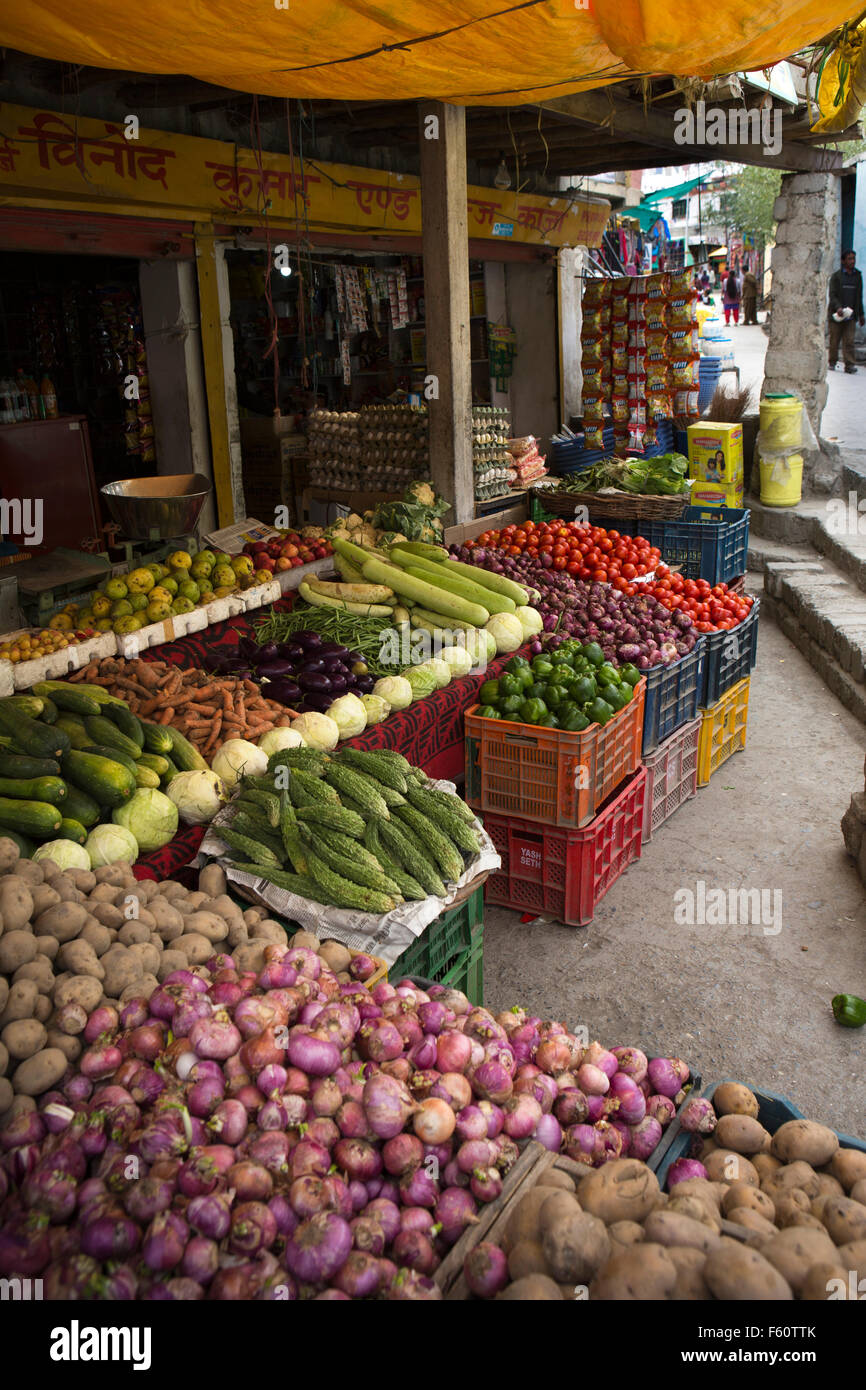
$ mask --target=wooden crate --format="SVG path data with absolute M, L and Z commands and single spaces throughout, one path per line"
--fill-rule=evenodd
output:
M 539 1179 L 552 1167 L 577 1180 L 592 1170 L 564 1155 L 551 1152 L 535 1141 L 529 1141 L 506 1178 L 500 1198 L 480 1208 L 478 1223 L 467 1229 L 436 1270 L 434 1277 L 448 1300 L 463 1301 L 472 1297 L 463 1274 L 463 1267 L 466 1256 L 481 1241 L 501 1242 L 508 1221 L 517 1202 L 538 1183 Z

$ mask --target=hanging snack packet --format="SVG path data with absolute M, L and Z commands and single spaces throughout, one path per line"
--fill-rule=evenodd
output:
M 582 363 L 601 363 L 606 353 L 607 340 L 600 335 L 591 335 L 582 338 Z
M 585 423 L 584 434 L 584 445 L 586 450 L 604 450 L 603 428 L 601 422 L 598 423 Z
M 668 363 L 667 359 L 658 355 L 648 356 L 646 366 L 646 384 L 648 392 L 666 392 L 668 388 Z
M 647 421 L 646 405 L 644 400 L 631 399 L 629 403 L 629 407 L 628 426 L 630 431 L 637 428 L 645 429 Z
M 670 394 L 665 390 L 648 389 L 646 398 L 647 416 L 649 422 L 654 422 L 659 420 L 671 418 L 672 410 Z
M 616 429 L 614 433 L 614 454 L 618 457 L 625 457 L 628 451 L 629 445 L 629 432 L 627 428 L 622 429 Z
M 585 392 L 600 392 L 602 381 L 602 367 L 601 363 L 582 363 L 583 387 Z
M 622 320 L 613 324 L 611 328 L 611 339 L 612 343 L 619 343 L 628 344 L 630 335 L 630 326 L 626 321 Z
M 667 299 L 671 292 L 671 275 L 665 272 L 648 276 L 647 296 L 648 300 L 655 301 Z
M 603 421 L 604 415 L 604 400 L 601 394 L 594 395 L 584 392 L 582 406 L 582 410 L 584 422 L 596 422 Z
M 669 364 L 671 385 L 675 390 L 691 388 L 696 384 L 697 376 L 697 368 L 698 356 L 694 356 L 672 359 Z
M 629 393 L 629 385 L 627 373 L 615 373 L 612 378 L 612 390 L 611 394 L 613 399 L 622 398 L 627 398 Z
M 690 273 L 687 269 L 670 273 L 670 287 L 669 296 L 677 297 L 689 294 L 693 288 Z
M 627 371 L 631 361 L 626 342 L 613 342 L 611 348 L 611 365 L 614 373 Z
M 612 414 L 615 425 L 627 423 L 629 416 L 629 401 L 627 395 L 614 395 L 612 402 Z
M 668 327 L 665 309 L 665 300 L 647 301 L 645 317 L 645 329 L 649 339 L 649 333 L 666 333 Z
M 668 356 L 668 333 L 666 327 L 659 328 L 657 327 L 653 328 L 647 327 L 645 333 L 646 351 L 661 355 Z
M 669 328 L 686 328 L 691 327 L 694 321 L 694 296 L 690 294 L 669 299 L 667 307 L 667 323 Z
M 669 356 L 676 357 L 691 355 L 699 349 L 697 323 L 685 328 L 671 328 L 669 335 Z
M 677 389 L 674 398 L 675 414 L 688 416 L 697 415 L 699 394 L 698 388 Z
M 636 322 L 628 325 L 628 345 L 631 350 L 643 350 L 646 346 L 646 339 L 645 326 L 643 322 Z
M 589 307 L 596 308 L 609 301 L 611 283 L 607 278 L 598 278 L 584 279 L 583 300 L 584 311 Z
M 601 334 L 602 330 L 602 311 L 600 306 L 596 308 L 588 308 L 584 307 L 582 329 L 582 337 L 584 338 Z
M 613 324 L 620 321 L 627 322 L 629 318 L 629 299 L 627 294 L 615 292 L 612 298 L 612 311 L 611 316 Z
M 628 448 L 639 453 L 643 453 L 646 427 L 644 426 L 629 427 L 628 438 Z

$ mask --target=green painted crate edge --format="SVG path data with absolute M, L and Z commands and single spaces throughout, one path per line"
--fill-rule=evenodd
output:
M 431 983 L 439 984 L 462 991 L 472 1003 L 479 1006 L 483 1005 L 483 940 L 478 940 L 475 945 L 462 955 L 445 973 L 440 979 L 433 981 L 422 975 L 393 975 L 394 981 L 399 983 L 400 979 L 408 978 L 421 987 L 426 989 Z M 397 967 L 390 967 L 394 972 Z
M 441 982 L 444 973 L 451 970 L 456 960 L 481 943 L 483 928 L 484 892 L 482 884 L 462 904 L 443 913 L 429 925 L 418 939 L 400 955 L 394 965 L 389 968 L 389 976 L 419 975 Z

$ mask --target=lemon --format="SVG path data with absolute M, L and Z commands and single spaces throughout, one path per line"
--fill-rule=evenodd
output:
M 149 600 L 146 593 L 131 593 L 128 600 L 130 604 L 133 613 L 141 612 L 145 610 Z
M 250 556 L 244 555 L 240 555 L 232 558 L 231 562 L 231 567 L 237 575 L 251 575 L 253 572 L 253 562 Z
M 113 630 L 112 620 L 107 617 L 102 617 L 97 620 L 95 624 L 96 630 L 100 632 L 107 632 Z
M 53 616 L 49 622 L 49 628 L 55 630 L 70 631 L 73 626 L 72 618 L 68 613 L 62 612 Z
M 229 588 L 233 587 L 236 581 L 236 577 L 235 572 L 230 565 L 226 564 L 217 566 L 212 573 L 212 581 L 217 588 Z
M 171 606 L 172 613 L 176 615 L 188 613 L 194 609 L 195 605 L 188 597 L 179 596 L 175 598 Z
M 133 610 L 131 605 L 127 598 L 116 600 L 112 605 L 110 615 L 114 619 L 119 619 L 132 614 Z
M 119 618 L 115 624 L 114 630 L 117 635 L 126 635 L 134 632 L 139 629 L 139 617 L 135 614 L 132 614 Z
M 148 596 L 149 604 L 155 603 L 169 605 L 175 594 L 163 585 L 156 585 L 150 592 Z

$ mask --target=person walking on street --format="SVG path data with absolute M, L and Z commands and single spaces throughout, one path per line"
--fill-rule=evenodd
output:
M 829 279 L 829 369 L 835 371 L 841 345 L 845 372 L 854 374 L 857 370 L 854 353 L 855 319 L 861 327 L 865 326 L 862 273 L 856 267 L 856 256 L 854 250 L 845 250 L 842 256 L 842 265 Z
M 723 296 L 723 306 L 726 327 L 730 325 L 730 319 L 732 312 L 735 325 L 739 323 L 740 301 L 740 292 L 737 277 L 731 270 L 724 281 Z
M 753 272 L 750 270 L 745 273 L 743 278 L 742 303 L 745 325 L 757 325 L 757 312 L 758 282 Z

